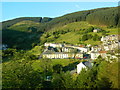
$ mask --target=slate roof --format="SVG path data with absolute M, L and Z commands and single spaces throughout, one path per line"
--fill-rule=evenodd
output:
M 92 64 L 90 62 L 86 61 L 87 62 L 82 62 L 86 67 L 91 68 L 92 68 Z

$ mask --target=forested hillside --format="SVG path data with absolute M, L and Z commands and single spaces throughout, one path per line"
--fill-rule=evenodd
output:
M 98 11 L 88 15 L 87 19 L 86 19 L 89 23 L 98 25 L 102 25 L 105 26 L 103 25 L 112 26 L 116 26 L 120 23 L 119 20 L 120 16 L 118 12 L 118 8 L 110 8 L 110 9 Z
M 45 17 L 41 18 L 43 17 L 20 17 L 22 18 L 18 18 L 6 21 L 2 22 L 2 26 L 3 30 L 19 22 L 26 20 L 37 22 L 41 23 L 48 22 L 53 19 L 51 18 Z
M 118 26 L 119 22 L 119 17 L 120 15 L 117 14 L 119 14 L 118 11 L 119 7 L 114 7 L 110 8 L 100 8 L 91 10 L 81 11 L 73 13 L 68 14 L 61 17 L 55 18 L 51 21 L 42 25 L 43 26 L 40 26 L 39 30 L 43 30 L 42 29 L 47 31 L 48 30 L 52 28 L 61 26 L 65 25 L 69 23 L 83 21 L 88 21 L 90 23 L 97 25 L 112 26 Z

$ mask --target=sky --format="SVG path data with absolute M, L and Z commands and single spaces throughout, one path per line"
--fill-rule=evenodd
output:
M 107 7 L 114 7 L 118 6 L 118 2 L 2 2 L 2 19 L 0 19 L 2 21 L 4 21 L 16 18 L 23 17 L 52 17 L 52 18 L 64 15 L 70 13 L 78 11 L 87 10 L 98 8 Z

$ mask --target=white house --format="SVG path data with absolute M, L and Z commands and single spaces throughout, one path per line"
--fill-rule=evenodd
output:
M 107 40 L 107 38 L 103 36 L 102 36 L 101 40 L 102 42 Z
M 100 32 L 102 30 L 100 29 L 94 29 L 93 32 Z
M 97 52 L 91 52 L 90 56 L 91 54 L 91 59 L 94 59 L 92 60 L 99 58 L 97 57 L 101 54 Z
M 84 67 L 86 70 L 86 67 L 82 62 L 78 64 L 77 67 L 77 74 L 79 74 L 82 70 Z
M 86 69 L 87 71 L 87 68 L 91 68 L 92 66 L 92 64 L 90 62 L 86 61 L 87 62 L 82 62 L 77 65 L 77 74 L 81 74 L 79 73 L 83 70 L 81 69 Z

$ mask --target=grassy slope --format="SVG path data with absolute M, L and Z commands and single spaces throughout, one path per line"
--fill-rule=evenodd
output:
M 28 27 L 37 27 L 41 24 L 40 23 L 31 21 L 23 21 L 19 22 L 13 25 L 8 28 L 9 29 L 20 31 L 28 31 Z
M 52 59 L 52 66 L 56 65 L 57 64 L 61 64 L 62 66 L 66 66 L 70 63 L 70 59 Z M 38 70 L 38 69 L 42 71 L 44 70 L 40 67 L 42 64 L 40 60 L 37 60 L 33 62 L 32 65 L 32 66 L 34 70 Z
M 72 32 L 68 32 L 70 33 L 66 33 L 65 35 L 61 35 L 60 38 L 59 38 L 53 42 L 57 42 L 57 43 L 65 41 L 66 42 L 70 43 L 75 44 L 79 42 L 80 35 L 77 34 Z
M 79 38 L 81 38 L 83 34 L 79 34 L 81 31 L 81 29 L 86 29 L 90 27 L 90 26 L 97 27 L 98 27 L 104 30 L 109 31 L 111 31 L 107 34 L 118 34 L 118 29 L 116 28 L 110 28 L 110 29 L 104 26 L 100 26 L 92 25 L 86 22 L 82 21 L 83 22 L 77 22 L 71 23 L 61 27 L 58 27 L 54 28 L 48 32 L 49 34 L 55 31 L 65 30 L 69 30 L 72 31 L 65 34 L 61 34 L 59 38 L 51 42 L 59 43 L 64 41 L 68 43 L 75 44 L 80 43 Z M 82 43 L 95 45 L 97 44 L 100 44 L 100 41 L 94 41 L 91 39 L 89 40 L 88 40 Z M 99 36 L 102 36 L 102 33 L 97 33 Z M 93 34 L 97 34 L 92 32 L 90 33 L 89 34 L 95 35 Z M 48 38 L 50 38 L 54 37 L 52 36 L 50 37 Z M 43 37 L 42 39 L 44 39 Z
M 79 61 L 80 63 L 80 60 L 66 59 L 51 59 L 51 65 L 53 66 L 57 64 L 60 64 L 64 67 L 69 65 L 70 64 L 75 63 L 73 62 L 78 62 Z M 43 65 L 41 61 L 42 60 L 31 60 L 33 61 L 28 61 L 27 65 L 28 64 L 32 64 L 31 65 L 34 71 L 35 70 L 40 70 L 42 73 L 43 69 L 41 66 Z M 5 62 L 1 65 L 6 66 L 4 65 L 8 66 L 10 68 L 13 66 L 11 64 L 13 63 L 14 65 L 14 61 L 10 60 L 12 61 Z M 22 62 L 22 58 L 21 60 L 17 60 L 17 62 Z

